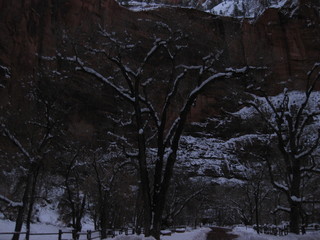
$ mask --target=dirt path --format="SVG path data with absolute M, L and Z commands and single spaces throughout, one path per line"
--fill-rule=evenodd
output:
M 231 240 L 237 238 L 238 236 L 233 234 L 227 233 L 232 230 L 231 229 L 223 228 L 213 227 L 211 232 L 209 232 L 207 236 L 207 240 Z

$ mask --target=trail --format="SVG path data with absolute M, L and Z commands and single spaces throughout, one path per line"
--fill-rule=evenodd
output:
M 231 229 L 215 227 L 213 227 L 211 232 L 209 232 L 207 236 L 207 240 L 232 240 L 237 238 L 238 236 L 233 234 L 227 233 L 232 230 Z

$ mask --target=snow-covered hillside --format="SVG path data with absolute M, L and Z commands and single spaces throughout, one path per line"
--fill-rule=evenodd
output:
M 226 16 L 241 17 L 245 17 L 252 18 L 260 15 L 265 9 L 270 8 L 279 8 L 283 6 L 288 0 L 263 0 L 265 1 L 257 0 L 219 0 L 191 1 L 163 1 L 159 0 L 157 1 L 153 1 L 121 0 L 117 0 L 120 4 L 134 11 L 139 11 L 150 10 L 161 7 L 176 6 L 182 7 L 195 8 L 217 15 Z
M 286 0 L 275 0 L 269 2 L 269 4 L 267 0 L 265 4 L 264 3 L 263 5 L 261 1 L 253 0 L 226 0 L 217 5 L 210 9 L 207 9 L 205 3 L 203 8 L 207 11 L 217 15 L 228 16 L 241 17 L 245 17 L 252 18 L 258 16 L 267 8 L 279 8 L 283 6 L 285 4 Z
M 180 147 L 178 155 L 178 168 L 183 169 L 187 172 L 189 171 L 195 176 L 206 176 L 210 182 L 214 182 L 222 184 L 230 183 L 233 184 L 242 184 L 241 178 L 246 178 L 254 173 L 254 165 L 246 166 L 244 162 L 237 156 L 237 151 L 242 150 L 246 146 L 270 145 L 274 135 L 251 132 L 249 131 L 224 139 L 212 137 L 203 137 L 183 136 L 180 143 Z M 289 108 L 287 115 L 294 115 L 297 108 L 302 105 L 306 98 L 304 92 L 297 91 L 285 92 L 275 96 L 269 97 L 270 102 L 275 106 L 287 99 Z M 305 127 L 305 143 L 316 141 L 317 135 L 317 130 L 320 126 L 320 116 L 316 114 L 313 118 L 313 123 Z M 247 122 L 253 121 L 258 115 L 255 109 L 252 107 L 245 107 L 231 115 L 238 118 L 240 129 L 240 121 Z M 319 108 L 320 96 L 319 92 L 314 92 L 310 97 L 304 113 L 316 113 Z M 265 112 L 272 112 L 264 97 L 253 96 L 254 100 L 261 108 Z M 276 120 L 274 114 L 269 114 L 270 119 L 275 122 Z M 204 132 L 208 123 L 203 123 L 201 126 Z
M 178 154 L 179 158 L 178 165 L 177 167 L 191 173 L 195 178 L 200 177 L 205 177 L 209 182 L 220 184 L 242 184 L 243 182 L 239 179 L 247 177 L 248 174 L 252 174 L 253 170 L 244 165 L 238 158 L 235 153 L 236 145 L 242 143 L 240 144 L 253 141 L 260 141 L 262 142 L 266 140 L 265 136 L 254 134 L 250 134 L 229 139 L 227 142 L 216 138 L 203 138 L 188 136 L 184 136 L 181 141 L 181 146 Z

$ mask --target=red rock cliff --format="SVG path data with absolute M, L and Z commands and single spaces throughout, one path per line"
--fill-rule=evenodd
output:
M 320 62 L 320 39 L 319 2 L 312 0 L 301 0 L 299 7 L 288 3 L 283 9 L 269 9 L 256 20 L 245 20 L 214 16 L 196 10 L 171 8 L 136 13 L 119 6 L 114 0 L 69 0 L 65 1 L 55 0 L 16 0 L 10 1 L 0 0 L 0 65 L 8 67 L 11 73 L 11 79 L 3 80 L 5 73 L 0 71 L 2 86 L 12 86 L 0 89 L 2 93 L 14 88 L 15 84 L 19 85 L 23 78 L 34 71 L 38 63 L 38 55 L 47 55 L 54 54 L 57 47 L 57 39 L 66 32 L 85 32 L 89 34 L 97 30 L 97 25 L 107 26 L 112 31 L 120 34 L 125 31 L 129 31 L 137 39 L 144 39 L 145 32 L 150 30 L 152 25 L 159 21 L 169 25 L 174 29 L 180 29 L 189 34 L 189 48 L 190 54 L 196 49 L 203 52 L 209 52 L 215 49 L 223 50 L 223 57 L 222 61 L 225 66 L 241 66 L 245 65 L 266 66 L 270 69 L 271 75 L 268 80 L 273 89 L 281 89 L 281 83 L 290 81 L 292 87 L 302 87 L 305 74 L 315 62 Z M 216 88 L 212 87 L 198 99 L 197 106 L 191 115 L 193 120 L 199 120 L 212 113 L 211 105 L 218 101 L 215 97 L 217 92 Z

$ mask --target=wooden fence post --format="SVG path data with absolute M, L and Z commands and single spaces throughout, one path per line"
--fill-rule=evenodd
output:
M 30 235 L 30 231 L 29 228 L 26 232 L 26 240 L 29 240 Z
M 62 240 L 62 230 L 60 228 L 58 235 L 58 240 Z
M 72 238 L 73 240 L 77 240 L 77 232 L 74 228 L 72 231 Z
M 91 240 L 91 230 L 87 230 L 87 240 Z

